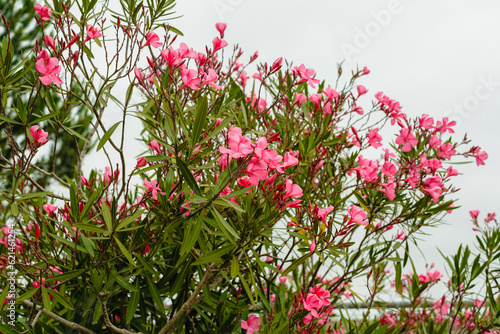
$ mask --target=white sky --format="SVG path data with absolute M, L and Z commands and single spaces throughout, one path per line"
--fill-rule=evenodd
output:
M 500 1 L 473 1 L 456 0 L 411 2 L 407 0 L 396 1 L 378 0 L 346 1 L 307 1 L 289 0 L 180 0 L 174 10 L 183 17 L 171 23 L 186 35 L 180 39 L 196 50 L 203 50 L 217 34 L 214 26 L 217 21 L 228 23 L 225 38 L 230 46 L 238 43 L 249 57 L 257 49 L 260 54 L 260 61 L 269 63 L 282 56 L 297 65 L 303 64 L 316 70 L 319 79 L 325 79 L 333 84 L 336 77 L 336 64 L 346 59 L 343 66 L 345 74 L 358 67 L 367 66 L 372 72 L 359 82 L 367 87 L 371 96 L 380 91 L 400 102 L 404 112 L 413 117 L 426 113 L 437 119 L 447 116 L 460 123 L 456 130 L 457 139 L 467 133 L 473 144 L 479 146 L 490 155 L 485 166 L 478 167 L 474 164 L 455 166 L 463 175 L 456 178 L 455 183 L 462 190 L 456 194 L 462 207 L 446 217 L 448 225 L 435 229 L 430 241 L 420 244 L 428 263 L 436 261 L 437 267 L 443 269 L 437 247 L 449 254 L 455 252 L 461 242 L 474 242 L 468 210 L 481 209 L 481 219 L 485 218 L 487 212 L 499 211 L 500 167 L 500 151 L 498 127 L 500 123 L 500 22 Z M 425 260 L 417 266 L 423 270 Z

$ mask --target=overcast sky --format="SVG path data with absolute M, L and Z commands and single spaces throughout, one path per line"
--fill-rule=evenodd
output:
M 499 143 L 500 107 L 500 1 L 485 1 L 388 1 L 369 0 L 357 1 L 309 1 L 285 0 L 180 0 L 175 11 L 184 17 L 171 22 L 186 35 L 180 39 L 200 52 L 218 34 L 214 27 L 216 22 L 228 23 L 225 38 L 230 45 L 238 43 L 248 56 L 258 49 L 261 62 L 271 62 L 281 56 L 299 65 L 303 63 L 317 72 L 319 78 L 335 84 L 337 63 L 344 61 L 343 67 L 345 72 L 366 66 L 372 71 L 359 82 L 367 87 L 372 96 L 379 90 L 400 102 L 405 113 L 414 117 L 427 113 L 437 119 L 447 116 L 457 121 L 456 138 L 463 137 L 466 132 L 473 144 L 479 146 L 490 155 L 485 166 L 478 167 L 474 164 L 454 166 L 463 174 L 455 179 L 455 184 L 462 189 L 456 195 L 462 208 L 447 216 L 447 225 L 434 230 L 431 240 L 421 245 L 428 262 L 436 261 L 441 267 L 436 246 L 446 253 L 454 253 L 461 242 L 474 242 L 468 210 L 481 209 L 481 219 L 485 218 L 487 212 L 499 211 L 500 167 L 500 147 Z M 419 267 L 423 268 L 424 260 Z

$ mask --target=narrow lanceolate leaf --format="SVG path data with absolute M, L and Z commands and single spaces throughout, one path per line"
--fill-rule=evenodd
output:
M 126 217 L 124 220 L 119 223 L 116 229 L 118 231 L 130 224 L 140 217 L 141 215 L 145 210 L 140 210 L 136 212 L 131 216 Z
M 136 265 L 131 255 L 126 248 L 119 240 L 115 235 L 114 238 L 121 251 L 130 263 L 135 267 Z
M 6 300 L 6 297 L 9 289 L 6 288 L 5 287 L 0 295 L 0 305 L 4 305 L 4 301 Z
M 104 221 L 105 221 L 106 227 L 108 231 L 112 231 L 113 230 L 113 226 L 111 214 L 109 210 L 109 209 L 105 203 L 103 203 L 102 208 L 102 213 Z
M 31 298 L 35 293 L 39 291 L 40 288 L 34 288 L 36 289 L 29 290 L 29 291 L 25 293 L 18 297 L 16 301 L 18 302 Z M 3 305 L 3 302 L 0 297 L 0 301 Z M 7 289 L 3 289 L 6 291 L 7 291 Z
M 197 265 L 209 263 L 214 262 L 221 260 L 222 256 L 230 252 L 235 246 L 233 245 L 230 245 L 223 247 L 210 252 L 202 256 L 192 263 L 192 265 Z
M 127 290 L 137 292 L 139 291 L 134 285 L 129 282 L 128 278 L 125 278 L 119 275 L 116 275 L 116 280 L 120 286 L 121 286 Z
M 102 148 L 112 135 L 118 126 L 121 122 L 120 120 L 119 122 L 115 123 L 111 128 L 106 131 L 106 132 L 102 137 L 97 146 L 96 152 L 97 151 L 98 151 Z
M 183 243 L 182 243 L 180 252 L 181 254 L 182 255 L 191 250 L 191 249 L 195 244 L 198 240 L 203 224 L 203 215 L 199 215 L 197 220 L 196 221 L 192 223 L 192 228 L 187 235 L 184 236 L 184 238 Z
M 46 290 L 48 291 L 50 295 L 52 295 L 54 299 L 66 308 L 72 310 L 74 310 L 74 308 L 72 305 L 63 295 L 56 291 L 52 290 Z
M 293 262 L 283 273 L 282 276 L 285 276 L 295 269 L 301 264 L 308 258 L 309 258 L 311 254 L 309 253 L 307 253 L 301 257 Z
M 194 148 L 198 140 L 202 133 L 203 128 L 205 127 L 208 111 L 208 103 L 207 96 L 205 95 L 200 103 L 198 107 L 193 126 L 191 136 L 191 148 Z
M 193 190 L 196 195 L 201 196 L 202 196 L 202 194 L 194 177 L 191 172 L 183 161 L 178 157 L 176 157 L 176 163 L 178 167 L 180 172 L 185 180 L 188 184 L 191 189 Z
M 140 289 L 139 291 L 138 283 L 136 283 L 135 287 L 137 291 L 131 292 L 131 293 L 127 307 L 126 316 L 126 323 L 130 323 L 134 316 L 139 304 L 140 296 Z
M 86 271 L 85 269 L 79 269 L 71 271 L 65 273 L 50 277 L 45 280 L 46 283 L 54 281 L 62 281 L 76 277 L 80 275 Z
M 52 308 L 50 297 L 48 293 L 48 292 L 47 288 L 42 287 L 42 299 L 44 308 L 49 312 L 53 309 Z
M 235 278 L 239 273 L 239 264 L 237 259 L 234 255 L 231 262 L 231 270 L 230 275 L 231 273 L 231 278 Z
M 164 306 L 163 301 L 159 292 L 156 286 L 152 280 L 151 280 L 150 276 L 146 275 L 145 278 L 146 278 L 149 290 L 151 293 L 154 301 L 161 313 L 165 312 L 164 311 Z
M 230 233 L 237 239 L 239 239 L 239 235 L 220 213 L 218 212 L 214 206 L 212 206 L 213 212 L 214 212 L 217 219 L 224 227 Z

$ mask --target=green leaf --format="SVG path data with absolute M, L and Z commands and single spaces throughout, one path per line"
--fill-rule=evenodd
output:
M 191 172 L 183 161 L 177 156 L 176 157 L 176 163 L 178 167 L 180 172 L 188 184 L 191 189 L 193 190 L 196 195 L 201 196 L 202 196 L 202 194 L 194 177 Z
M 192 128 L 191 139 L 191 149 L 193 149 L 198 141 L 199 137 L 201 136 L 203 128 L 205 127 L 206 120 L 208 112 L 208 102 L 207 95 L 204 95 L 200 103 L 196 114 L 194 123 Z
M 45 280 L 46 283 L 54 281 L 63 281 L 79 276 L 85 272 L 86 272 L 86 269 L 78 269 L 73 271 L 65 272 L 65 273 L 50 277 Z
M 202 256 L 192 263 L 192 265 L 199 265 L 219 261 L 222 257 L 224 255 L 230 252 L 236 246 L 232 245 L 228 245 L 228 246 L 223 247 L 212 251 Z
M 63 129 L 68 132 L 72 135 L 84 141 L 84 142 L 88 142 L 87 138 L 84 137 L 79 133 L 72 128 L 67 127 L 63 125 L 62 124 Z
M 83 234 L 79 234 L 80 237 L 86 250 L 87 250 L 91 257 L 94 257 L 94 245 L 93 241 L 92 241 L 84 235 Z
M 224 207 L 229 207 L 234 209 L 240 212 L 246 212 L 237 204 L 235 204 L 235 203 L 224 198 L 218 198 L 214 200 L 213 203 Z
M 74 310 L 74 307 L 72 305 L 63 295 L 56 291 L 52 290 L 46 290 L 50 293 L 49 294 L 53 296 L 55 300 L 68 309 L 73 310 Z
M 25 194 L 21 195 L 20 198 L 21 199 L 23 200 L 32 198 L 45 196 L 49 194 L 51 194 L 52 193 L 47 191 L 45 192 L 37 192 Z
M 15 121 L 5 116 L 1 115 L 0 116 L 0 121 L 4 121 L 5 122 L 12 124 L 20 125 L 24 125 L 22 123 Z M 0 123 L 1 125 L 2 123 L 0 122 Z
M 5 325 L 1 323 L 0 324 L 0 328 L 2 333 L 5 334 L 16 334 L 19 332 L 15 332 Z
M 34 294 L 38 292 L 40 288 L 36 288 L 32 290 L 30 290 L 18 297 L 17 300 L 18 302 L 31 298 Z M 3 306 L 3 301 L 1 299 L 1 295 L 0 297 L 0 303 L 1 301 Z M 5 290 L 7 290 L 6 288 Z
M 4 306 L 4 302 L 6 299 L 7 294 L 9 289 L 4 287 L 2 293 L 0 295 L 0 305 Z
M 117 244 L 124 255 L 131 264 L 135 267 L 136 265 L 131 255 L 126 248 L 119 240 L 115 235 L 114 238 Z
M 230 270 L 231 278 L 235 279 L 234 278 L 239 275 L 239 265 L 238 260 L 234 255 L 231 262 L 231 272 Z
M 42 299 L 45 310 L 46 310 L 49 312 L 51 312 L 52 308 L 51 301 L 48 293 L 48 289 L 44 287 L 42 287 Z
M 213 132 L 212 132 L 206 137 L 201 141 L 199 143 L 200 145 L 206 142 L 215 136 L 220 132 L 227 127 L 228 124 L 232 121 L 233 115 L 230 115 L 223 120 L 219 126 L 215 128 Z
M 164 306 L 163 301 L 157 288 L 155 284 L 151 279 L 149 275 L 145 275 L 146 280 L 153 299 L 158 308 L 161 312 L 162 313 L 164 313 Z
M 309 258 L 311 254 L 310 253 L 306 253 L 301 257 L 293 262 L 283 273 L 282 276 L 285 276 L 295 269 L 301 264 L 308 258 Z
M 239 235 L 237 233 L 229 224 L 222 215 L 218 212 L 216 208 L 212 205 L 212 211 L 217 222 L 219 222 L 219 226 L 220 228 L 223 232 L 227 231 L 237 239 L 239 239 Z M 232 238 L 228 236 L 224 233 L 228 238 L 228 239 L 232 240 Z
M 112 135 L 120 123 L 122 123 L 122 121 L 118 121 L 120 122 L 115 123 L 112 127 L 108 129 L 104 135 L 102 137 L 97 146 L 96 152 L 97 151 L 98 151 L 102 148 Z
M 180 252 L 181 256 L 182 255 L 190 250 L 195 244 L 198 240 L 203 224 L 203 216 L 204 215 L 200 214 L 196 222 L 192 223 L 193 226 L 194 224 L 193 230 L 189 229 L 189 235 L 184 235 L 184 237 Z
M 128 225 L 133 222 L 140 217 L 145 210 L 141 210 L 137 211 L 131 216 L 126 217 L 126 218 L 119 223 L 116 228 L 116 231 L 120 231 L 120 230 Z
M 240 278 L 240 282 L 241 282 L 243 286 L 245 291 L 246 291 L 247 295 L 251 301 L 252 304 L 255 304 L 255 301 L 251 290 L 248 284 L 241 274 L 239 274 L 238 277 Z
M 77 224 L 72 225 L 78 229 L 91 232 L 102 233 L 106 232 L 103 228 L 101 224 L 101 226 L 88 224 L 84 223 L 77 223 Z
M 124 289 L 135 292 L 139 292 L 139 291 L 134 285 L 130 283 L 128 278 L 125 278 L 119 275 L 116 275 L 116 280 L 120 286 L 122 286 Z
M 138 280 L 135 286 L 136 291 L 132 292 L 131 293 L 127 307 L 126 316 L 126 323 L 130 323 L 134 316 L 139 304 L 140 296 L 140 292 L 138 284 Z
M 106 227 L 108 231 L 112 231 L 113 229 L 113 223 L 111 214 L 107 205 L 105 204 L 107 203 L 103 203 L 102 206 L 102 215 L 106 225 Z

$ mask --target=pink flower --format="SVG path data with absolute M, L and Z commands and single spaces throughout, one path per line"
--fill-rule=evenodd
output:
M 198 57 L 198 53 L 191 48 L 187 48 L 189 47 L 184 43 L 180 43 L 180 45 L 176 52 L 178 52 L 180 57 L 184 59 L 185 58 L 197 59 Z
M 295 93 L 295 100 L 293 104 L 293 105 L 298 104 L 296 105 L 301 106 L 307 99 L 306 95 L 305 95 L 301 93 Z
M 282 64 L 282 62 L 283 58 L 281 57 L 277 59 L 273 62 L 273 63 L 271 67 L 271 71 L 273 72 L 279 70 L 281 68 Z
M 329 87 L 326 88 L 322 90 L 323 94 L 325 94 L 327 98 L 327 101 L 336 100 L 338 100 L 339 96 L 339 94 L 336 90 Z
M 301 77 L 301 79 L 298 83 L 306 82 L 313 88 L 315 88 L 315 84 L 319 83 L 321 81 L 317 79 L 314 79 L 315 75 L 315 71 L 312 69 L 306 69 L 305 64 L 304 66 L 303 64 L 298 67 L 294 68 L 295 72 Z
M 362 210 L 362 209 L 355 205 L 353 205 L 349 207 L 347 211 L 350 216 L 350 218 L 347 224 L 355 223 L 357 224 L 364 225 L 368 225 L 368 221 L 366 220 L 365 220 L 367 216 L 366 212 Z
M 152 182 L 148 181 L 145 177 L 144 181 L 144 185 L 146 188 L 146 194 L 148 193 L 152 193 L 152 197 L 156 200 L 158 200 L 158 191 L 161 195 L 165 195 L 166 193 L 161 191 L 161 190 L 157 184 L 157 182 L 156 180 L 150 181 Z
M 476 221 L 478 216 L 480 212 L 480 210 L 473 210 L 469 211 L 470 214 L 472 219 L 475 221 Z
M 161 51 L 161 57 L 166 61 L 169 68 L 171 69 L 175 66 L 176 66 L 183 62 L 178 51 L 174 50 L 172 46 L 169 49 Z
M 436 130 L 434 131 L 444 133 L 447 131 L 451 133 L 454 133 L 454 130 L 451 129 L 452 126 L 456 125 L 456 122 L 454 121 L 448 122 L 448 117 L 444 117 L 442 121 L 438 121 L 436 125 Z
M 441 145 L 439 148 L 438 156 L 447 160 L 451 159 L 451 156 L 455 155 L 456 151 L 456 150 L 452 149 L 454 148 L 454 145 L 450 143 L 448 143 Z
M 113 181 L 118 179 L 119 174 L 119 170 L 115 170 L 112 175 L 112 173 L 111 168 L 108 166 L 105 167 L 104 179 L 104 183 L 107 184 L 109 184 L 113 179 Z
M 258 185 L 259 181 L 260 180 L 264 180 L 268 177 L 267 164 L 262 160 L 254 156 L 255 157 L 252 157 L 245 171 L 248 174 L 249 178 L 249 183 L 252 185 Z
M 222 86 L 216 84 L 217 78 L 218 78 L 216 73 L 215 70 L 209 68 L 208 75 L 206 73 L 204 76 L 203 82 L 199 85 L 202 86 L 207 84 L 219 90 L 220 88 L 221 90 Z
M 98 31 L 99 30 L 91 25 L 87 25 L 86 29 L 87 31 L 87 36 L 85 42 L 91 39 L 93 39 L 101 37 L 103 35 Z
M 362 73 L 364 75 L 366 75 L 370 73 L 370 70 L 365 66 Z
M 286 152 L 284 158 L 284 162 L 278 165 L 277 166 L 276 168 L 279 173 L 284 173 L 284 169 L 290 167 L 297 165 L 299 161 L 296 157 L 298 154 L 298 150 L 296 154 L 292 151 L 288 151 L 290 152 Z
M 387 183 L 383 184 L 382 183 L 383 189 L 378 189 L 386 195 L 389 200 L 389 201 L 393 201 L 395 198 L 395 189 L 394 180 L 392 177 Z
M 362 95 L 367 93 L 368 90 L 362 85 L 358 85 L 357 88 L 358 93 L 358 97 Z
M 187 87 L 188 87 L 196 91 L 200 89 L 198 86 L 201 82 L 201 78 L 197 78 L 198 73 L 196 70 L 192 69 L 183 69 L 181 73 L 181 77 L 184 84 L 181 88 L 181 89 Z
M 44 21 L 50 20 L 51 14 L 52 13 L 51 9 L 47 6 L 45 4 L 42 8 L 42 5 L 38 4 L 34 5 L 34 7 L 35 10 L 40 17 L 43 25 Z
M 43 76 L 39 77 L 39 78 L 43 85 L 48 86 L 52 82 L 57 85 L 59 85 L 63 83 L 58 76 L 62 68 L 58 64 L 58 59 L 54 57 L 49 58 L 48 53 L 44 50 L 42 50 L 39 55 L 39 58 L 35 64 L 36 68 Z
M 437 148 L 441 145 L 442 141 L 436 135 L 432 135 L 428 143 L 430 148 Z
M 147 161 L 145 157 L 141 157 L 137 159 L 137 163 L 136 168 L 138 168 L 143 167 L 147 165 Z
M 261 324 L 261 320 L 260 317 L 254 314 L 251 314 L 246 321 L 242 320 L 241 321 L 241 328 L 243 329 L 247 329 L 247 330 L 246 334 L 252 334 L 259 331 L 259 328 Z
M 227 26 L 227 25 L 228 24 L 224 23 L 219 22 L 218 24 L 217 22 L 215 26 L 216 28 L 220 34 L 220 37 L 223 38 L 224 36 L 224 32 Z
M 156 140 L 152 140 L 148 145 L 149 148 L 155 151 L 159 154 L 161 154 L 161 149 L 160 145 Z
M 39 126 L 37 125 L 35 125 L 30 128 L 30 132 L 35 141 L 34 144 L 35 148 L 36 146 L 40 146 L 44 144 L 48 141 L 47 139 L 48 133 L 39 128 Z
M 43 210 L 46 211 L 49 216 L 58 209 L 58 207 L 50 203 L 43 205 Z
M 401 145 L 403 145 L 402 151 L 405 152 L 409 152 L 414 147 L 418 144 L 418 140 L 415 137 L 411 132 L 412 131 L 408 128 L 402 128 L 400 131 L 400 136 L 398 136 L 396 140 L 396 144 Z
M 52 48 L 54 51 L 55 49 L 55 43 L 54 39 L 50 36 L 49 35 L 45 35 L 44 38 L 44 42 L 46 46 Z
M 325 209 L 318 209 L 317 217 L 320 218 L 326 225 L 326 215 L 331 212 L 332 212 L 334 208 L 333 206 L 329 206 Z
M 440 176 L 436 175 L 425 180 L 423 184 L 423 191 L 428 194 L 432 198 L 434 203 L 438 202 L 443 190 L 443 185 L 442 185 Z
M 231 126 L 228 132 L 228 139 L 229 149 L 222 147 L 219 148 L 221 154 L 227 154 L 231 157 L 237 159 L 247 156 L 253 152 L 252 144 L 249 138 L 245 136 L 242 136 L 241 128 Z
M 225 40 L 218 38 L 220 37 L 215 37 L 213 41 L 212 40 L 214 51 L 213 49 L 213 53 L 215 53 L 221 49 L 227 46 L 228 44 Z
M 143 83 L 143 73 L 136 67 L 134 70 L 134 74 L 136 78 L 137 78 L 140 83 Z
M 434 119 L 428 115 L 426 114 L 424 114 L 420 117 L 419 122 L 420 127 L 424 128 L 428 130 L 432 128 L 434 123 Z
M 381 147 L 382 146 L 381 141 L 382 141 L 382 137 L 378 132 L 378 128 L 374 128 L 376 129 L 370 129 L 368 135 L 368 141 L 369 145 L 374 147 L 375 148 Z
M 146 43 L 141 47 L 143 48 L 149 45 L 154 46 L 152 47 L 157 48 L 163 45 L 160 41 L 159 43 L 159 37 L 156 33 L 152 32 L 150 32 L 150 33 L 146 35 L 147 41 L 146 39 Z
M 303 192 L 299 185 L 293 184 L 292 180 L 288 179 L 286 181 L 286 192 L 284 198 L 284 199 L 292 197 L 298 198 L 303 196 Z
M 496 221 L 496 213 L 488 213 L 487 217 L 483 220 L 487 223 L 490 222 L 494 220 Z
M 477 166 L 486 164 L 483 162 L 488 158 L 488 154 L 484 151 L 483 150 L 482 152 L 480 147 L 474 147 L 472 151 L 473 152 L 473 156 L 476 160 Z
M 314 253 L 314 252 L 316 248 L 316 243 L 314 239 L 313 239 L 311 244 L 310 247 L 310 252 L 311 254 Z

